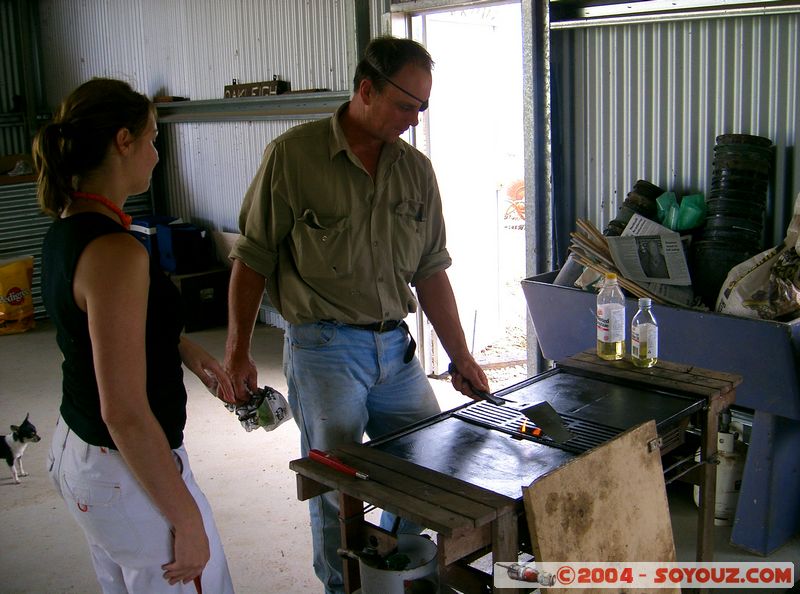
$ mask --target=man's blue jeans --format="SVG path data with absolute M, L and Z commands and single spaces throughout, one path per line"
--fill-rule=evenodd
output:
M 288 385 L 288 398 L 294 418 L 301 432 L 301 454 L 306 457 L 310 449 L 328 450 L 345 443 L 361 442 L 365 433 L 372 439 L 438 413 L 440 409 L 429 381 L 416 357 L 404 364 L 403 357 L 410 339 L 402 327 L 387 333 L 377 333 L 332 322 L 317 322 L 307 324 L 291 325 L 286 332 L 284 348 L 284 370 Z M 315 572 L 325 586 L 327 593 L 341 592 L 343 588 L 341 560 L 336 551 L 341 546 L 337 495 L 332 491 L 309 500 Z M 392 521 L 384 518 L 381 522 L 384 526 Z

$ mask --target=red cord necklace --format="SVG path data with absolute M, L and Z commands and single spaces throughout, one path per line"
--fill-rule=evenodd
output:
M 127 229 L 129 229 L 132 221 L 132 217 L 122 211 L 123 210 L 106 197 L 101 195 L 75 191 L 70 194 L 74 198 L 81 198 L 97 202 L 106 207 L 118 216 L 122 225 Z

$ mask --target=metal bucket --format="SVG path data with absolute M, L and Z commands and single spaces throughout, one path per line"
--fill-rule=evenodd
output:
M 436 544 L 426 537 L 413 534 L 398 534 L 398 553 L 403 553 L 411 559 L 407 568 L 403 570 L 389 570 L 372 567 L 359 560 L 359 568 L 362 594 L 404 594 L 410 592 L 422 594 L 435 593 L 439 591 L 439 587 Z

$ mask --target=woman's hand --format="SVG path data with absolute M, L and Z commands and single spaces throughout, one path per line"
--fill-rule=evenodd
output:
M 219 362 L 199 345 L 182 335 L 179 350 L 182 361 L 200 380 L 213 395 L 228 403 L 235 403 L 235 397 L 232 383 L 227 373 Z
M 198 515 L 181 528 L 173 528 L 173 561 L 162 566 L 164 579 L 173 585 L 179 582 L 187 583 L 199 577 L 210 558 L 210 552 L 208 540 L 203 526 L 202 517 Z

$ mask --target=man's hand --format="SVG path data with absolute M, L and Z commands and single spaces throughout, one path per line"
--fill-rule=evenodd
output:
M 475 391 L 490 392 L 488 380 L 480 367 L 471 356 L 467 356 L 456 361 L 452 362 L 450 367 L 452 384 L 455 389 L 465 395 L 475 400 L 483 400 Z
M 431 322 L 441 342 L 457 371 L 451 375 L 454 388 L 463 394 L 477 400 L 481 398 L 474 392 L 479 391 L 489 392 L 489 385 L 485 374 L 469 352 L 459 318 L 454 295 L 446 272 L 443 270 L 417 282 L 417 294 L 421 307 Z
M 224 368 L 232 384 L 235 398 L 235 403 L 244 404 L 250 400 L 250 393 L 258 388 L 257 370 L 254 362 L 248 353 L 242 353 L 226 352 L 224 363 Z
M 250 355 L 250 343 L 257 314 L 265 288 L 265 277 L 235 258 L 232 267 L 228 297 L 228 332 L 224 362 L 223 366 L 233 385 L 235 404 L 246 404 L 250 398 L 250 392 L 258 389 L 257 369 Z

